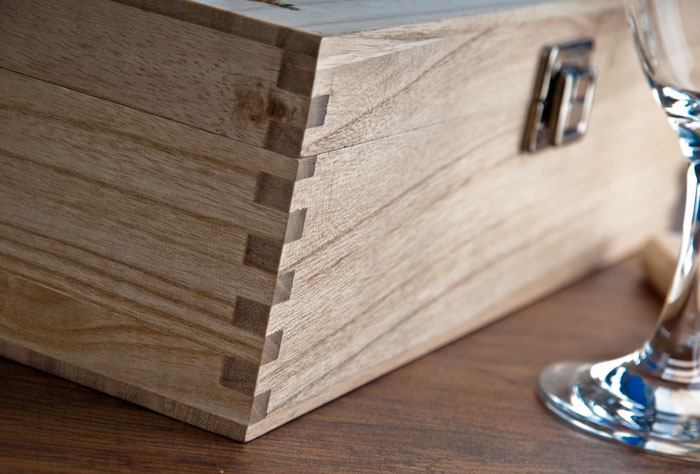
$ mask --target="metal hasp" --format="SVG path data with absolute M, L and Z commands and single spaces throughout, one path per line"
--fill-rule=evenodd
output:
M 534 152 L 551 145 L 558 146 L 571 142 L 586 133 L 595 88 L 596 72 L 589 64 L 594 42 L 591 38 L 585 38 L 575 41 L 544 47 L 541 51 L 536 84 L 528 116 L 523 143 L 523 151 Z

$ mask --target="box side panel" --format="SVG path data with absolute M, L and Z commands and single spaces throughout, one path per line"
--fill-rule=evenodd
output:
M 90 304 L 96 315 L 108 313 L 129 322 L 132 334 L 142 329 L 165 334 L 159 344 L 165 352 L 170 348 L 196 347 L 211 360 L 217 359 L 215 375 L 204 369 L 230 393 L 233 400 L 247 400 L 250 412 L 258 369 L 268 342 L 266 327 L 270 308 L 278 294 L 277 266 L 286 236 L 292 190 L 299 161 L 6 70 L 0 69 L 0 266 L 6 274 L 46 286 L 71 299 Z M 79 344 L 62 344 L 59 352 L 50 352 L 51 346 L 35 346 L 27 331 L 37 325 L 37 337 L 48 336 L 52 323 L 59 331 L 65 320 L 33 317 L 16 318 L 11 326 L 0 328 L 0 339 L 56 359 L 72 360 L 75 365 L 109 378 L 99 367 L 77 365 L 84 355 Z M 106 328 L 95 319 L 106 340 L 121 338 L 121 324 Z M 104 356 L 118 357 L 118 347 L 106 347 Z M 165 367 L 151 366 L 154 382 Z M 185 351 L 172 355 L 172 364 L 178 364 Z M 10 324 L 9 316 L 0 312 L 0 321 Z M 162 393 L 159 385 L 147 387 L 155 393 Z M 205 410 L 205 396 L 198 407 Z M 60 351 L 74 348 L 73 354 Z M 216 415 L 217 405 L 209 408 Z
M 308 129 L 304 139 L 302 154 L 316 154 L 476 114 L 487 116 L 510 106 L 514 98 L 525 97 L 531 93 L 533 60 L 545 42 L 565 40 L 582 33 L 594 36 L 602 32 L 601 19 L 612 9 L 619 8 L 618 2 L 612 0 L 554 2 L 536 6 L 385 29 L 323 39 L 319 54 L 318 67 L 313 93 L 314 98 L 328 96 L 326 112 L 322 123 Z
M 303 239 L 284 248 L 281 268 L 296 271 L 290 302 L 274 306 L 268 331 L 284 331 L 278 360 L 262 367 L 258 390 L 271 390 L 268 416 L 248 431 L 251 438 L 390 369 L 444 343 L 637 248 L 652 233 L 668 224 L 681 178 L 682 159 L 674 160 L 675 139 L 649 94 L 629 41 L 621 8 L 593 23 L 560 20 L 569 27 L 541 29 L 541 42 L 551 41 L 553 34 L 593 34 L 599 43 L 594 62 L 599 69 L 599 86 L 587 137 L 573 145 L 529 155 L 518 153 L 530 94 L 520 94 L 487 115 L 481 114 L 317 156 L 315 177 L 297 184 L 293 207 L 307 208 Z M 534 49 L 527 74 L 512 75 L 502 91 L 484 91 L 487 100 L 520 87 L 517 83 L 533 79 L 537 56 Z
M 220 382 L 221 357 L 196 344 L 151 328 L 133 319 L 80 302 L 2 270 L 0 276 L 0 354 L 26 364 L 55 374 L 207 429 L 238 439 L 243 439 L 252 400 L 251 396 L 227 389 Z
M 9 0 L 0 4 L 0 66 L 18 72 L 248 143 L 293 154 L 298 150 L 307 116 L 308 98 L 313 81 L 318 39 L 263 23 L 241 23 L 232 14 L 219 18 L 228 28 L 213 29 L 107 0 L 82 1 L 78 0 Z

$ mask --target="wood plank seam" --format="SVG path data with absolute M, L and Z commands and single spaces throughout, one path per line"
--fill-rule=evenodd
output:
M 295 125 L 282 123 L 277 121 L 271 120 L 268 127 L 265 139 L 265 149 L 278 153 L 293 156 L 299 152 L 305 129 Z

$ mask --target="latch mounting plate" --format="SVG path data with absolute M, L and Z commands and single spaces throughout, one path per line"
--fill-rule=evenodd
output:
M 547 46 L 541 50 L 536 83 L 528 115 L 522 147 L 524 151 L 534 152 L 551 145 L 558 146 L 566 144 L 583 136 L 587 129 L 595 89 L 596 71 L 589 63 L 593 49 L 593 40 L 588 37 L 575 41 Z

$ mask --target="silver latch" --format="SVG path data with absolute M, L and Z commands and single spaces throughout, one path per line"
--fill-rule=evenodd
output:
M 523 143 L 523 151 L 535 152 L 549 145 L 559 146 L 571 142 L 586 133 L 595 88 L 596 72 L 590 65 L 590 58 L 593 48 L 593 39 L 586 38 L 577 41 L 545 47 L 541 52 L 536 84 L 528 116 Z

